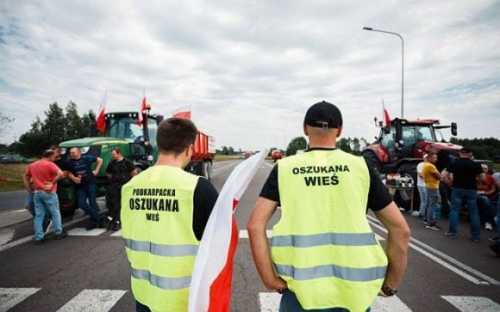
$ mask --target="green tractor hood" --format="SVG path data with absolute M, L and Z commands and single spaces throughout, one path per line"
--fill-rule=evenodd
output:
M 77 147 L 84 147 L 96 145 L 109 144 L 114 144 L 118 143 L 119 144 L 125 144 L 129 143 L 129 142 L 123 139 L 110 137 L 85 137 L 87 138 L 83 138 L 65 141 L 60 143 L 60 147 L 64 148 Z

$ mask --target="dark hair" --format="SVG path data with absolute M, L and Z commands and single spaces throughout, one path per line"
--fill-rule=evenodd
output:
M 464 147 L 458 152 L 465 154 L 469 154 L 473 152 L 469 149 Z
M 122 154 L 121 149 L 118 147 L 116 147 L 111 150 L 114 151 L 118 154 Z
M 156 138 L 158 147 L 161 152 L 168 153 L 173 153 L 178 155 L 188 148 L 192 144 L 194 143 L 197 133 L 197 129 L 193 122 L 187 119 L 173 118 L 168 118 L 160 123 L 158 129 Z
M 56 152 L 52 149 L 46 149 L 48 150 L 44 150 L 42 154 L 43 159 L 44 158 L 47 158 L 52 157 L 55 153 Z

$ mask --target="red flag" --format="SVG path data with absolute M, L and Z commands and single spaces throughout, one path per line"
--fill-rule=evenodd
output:
M 391 119 L 387 110 L 384 106 L 383 109 L 384 120 L 386 127 L 390 128 L 391 126 Z
M 105 117 L 106 111 L 106 105 L 107 95 L 106 93 L 103 99 L 98 108 L 96 118 L 96 129 L 97 129 L 99 133 L 105 133 L 106 129 Z
M 190 108 L 182 108 L 184 109 L 177 110 L 177 111 L 173 113 L 173 117 L 178 118 L 191 120 L 191 112 Z
M 150 109 L 150 105 L 148 104 L 145 96 L 144 96 L 139 109 L 137 123 L 140 125 L 142 125 L 143 121 L 143 113 Z

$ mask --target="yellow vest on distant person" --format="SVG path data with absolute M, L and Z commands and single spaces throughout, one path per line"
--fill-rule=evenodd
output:
M 273 227 L 272 248 L 272 258 L 277 272 L 287 283 L 289 289 L 295 293 L 303 309 L 322 309 L 338 307 L 345 308 L 352 312 L 364 312 L 372 305 L 384 281 L 388 259 L 368 223 L 366 216 L 366 211 L 370 181 L 369 172 L 364 159 L 338 150 L 315 150 L 303 154 L 285 158 L 278 161 L 278 180 L 281 208 L 281 220 Z
M 199 177 L 188 173 L 179 168 L 167 166 L 153 166 L 136 176 L 122 187 L 121 213 L 122 235 L 125 240 L 127 256 L 131 266 L 131 287 L 135 299 L 155 312 L 172 311 L 187 311 L 190 281 L 199 244 L 192 230 L 193 218 L 193 195 Z

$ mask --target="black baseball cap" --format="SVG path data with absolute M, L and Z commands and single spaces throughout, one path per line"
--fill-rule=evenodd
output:
M 341 113 L 337 106 L 326 101 L 322 101 L 312 105 L 307 111 L 304 120 L 304 124 L 312 127 L 325 128 L 338 128 L 342 127 L 343 122 Z

